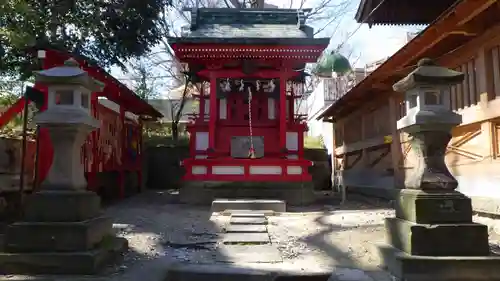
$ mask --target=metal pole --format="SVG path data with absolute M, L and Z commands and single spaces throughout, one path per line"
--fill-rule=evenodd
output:
M 33 187 L 33 191 L 34 191 L 38 190 L 38 186 L 39 184 L 38 180 L 39 176 L 39 171 L 38 167 L 39 163 L 39 148 L 40 144 L 39 140 L 40 136 L 40 126 L 37 125 L 36 128 L 36 144 L 35 153 L 34 168 Z
M 28 102 L 29 104 L 28 98 L 25 91 L 24 95 L 24 100 L 23 119 L 22 136 L 21 159 L 20 175 L 19 186 L 18 203 L 19 211 L 19 215 L 22 215 L 23 197 L 24 193 L 25 163 L 26 148 L 27 140 L 27 135 L 26 130 L 27 132 L 28 110 Z M 23 88 L 24 90 L 24 86 L 23 84 Z

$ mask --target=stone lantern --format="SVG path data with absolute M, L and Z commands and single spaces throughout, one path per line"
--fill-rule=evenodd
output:
M 405 170 L 405 184 L 396 197 L 395 204 L 396 218 L 386 218 L 386 227 L 389 246 L 381 246 L 381 252 L 384 263 L 392 273 L 402 280 L 414 281 L 421 280 L 497 280 L 500 275 L 500 259 L 489 255 L 488 226 L 472 223 L 472 207 L 470 198 L 455 190 L 459 184 L 445 165 L 445 151 L 450 140 L 452 128 L 461 123 L 461 116 L 449 109 L 450 87 L 463 82 L 464 74 L 453 70 L 438 66 L 428 59 L 422 59 L 415 70 L 406 77 L 393 85 L 394 90 L 405 94 L 407 114 L 397 122 L 397 128 L 402 131 L 408 133 L 415 162 L 413 166 Z
M 3 249 L 6 253 L 0 253 L 0 273 L 27 274 L 92 274 L 97 272 L 102 266 L 127 248 L 127 239 L 114 237 L 111 220 L 101 214 L 99 197 L 93 192 L 86 190 L 86 183 L 83 166 L 81 162 L 81 148 L 89 133 L 98 127 L 98 121 L 91 117 L 89 109 L 91 92 L 102 91 L 103 85 L 91 77 L 81 69 L 76 61 L 70 59 L 61 66 L 36 72 L 36 82 L 46 84 L 49 94 L 47 110 L 36 115 L 35 122 L 49 131 L 54 150 L 53 161 L 48 175 L 41 186 L 41 190 L 27 198 L 23 221 L 11 224 L 6 230 Z
M 35 116 L 34 120 L 40 127 L 48 129 L 54 149 L 53 163 L 46 179 L 41 186 L 45 189 L 85 189 L 87 185 L 84 175 L 80 155 L 82 146 L 89 133 L 99 127 L 99 122 L 90 115 L 90 96 L 92 92 L 100 92 L 105 85 L 89 76 L 87 72 L 83 71 L 75 60 L 70 59 L 62 66 L 40 71 L 35 73 L 36 81 L 48 85 L 48 109 Z
M 416 189 L 442 189 L 453 190 L 457 188 L 457 182 L 448 170 L 443 159 L 447 145 L 451 138 L 451 129 L 461 123 L 461 115 L 449 110 L 450 86 L 460 83 L 464 80 L 464 74 L 453 70 L 433 65 L 432 61 L 424 59 L 418 63 L 418 68 L 403 79 L 392 86 L 395 91 L 405 93 L 406 114 L 397 123 L 397 129 L 407 133 L 411 136 L 411 145 L 417 157 L 417 163 L 415 168 L 406 170 L 405 179 L 405 188 Z

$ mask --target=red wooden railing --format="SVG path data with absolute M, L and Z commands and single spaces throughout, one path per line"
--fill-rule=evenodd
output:
M 15 116 L 23 111 L 26 100 L 24 97 L 22 97 L 19 99 L 12 105 L 1 115 L 0 116 L 0 129 L 2 128 L 15 117 Z

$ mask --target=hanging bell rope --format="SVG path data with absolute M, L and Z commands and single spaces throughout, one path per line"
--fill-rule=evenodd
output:
M 252 105 L 251 107 L 252 101 L 252 92 L 249 86 L 248 89 L 248 94 L 249 92 L 248 99 L 248 113 L 249 119 L 248 117 L 249 123 L 249 130 L 250 146 L 248 156 L 248 158 L 253 159 L 255 159 L 256 158 L 253 140 L 253 136 L 252 119 Z

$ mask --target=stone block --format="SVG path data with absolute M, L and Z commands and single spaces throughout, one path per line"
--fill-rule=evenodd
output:
M 230 263 L 234 262 L 243 263 L 277 263 L 283 261 L 280 254 L 279 250 L 275 246 L 271 245 L 221 245 L 217 250 L 216 260 L 219 262 L 225 262 Z
M 227 210 L 250 210 L 254 211 L 259 210 L 271 210 L 277 212 L 286 212 L 286 205 L 285 201 L 279 200 L 263 200 L 241 199 L 217 199 L 212 202 L 211 212 L 219 212 Z
M 227 233 L 223 235 L 223 239 L 222 239 L 224 244 L 265 244 L 270 243 L 270 239 L 267 233 Z
M 68 222 L 88 220 L 99 215 L 100 213 L 100 198 L 94 192 L 86 191 L 43 191 L 32 194 L 27 198 L 25 212 L 23 220 L 25 221 L 40 222 Z
M 267 227 L 264 225 L 256 225 L 240 224 L 237 224 L 233 225 L 229 225 L 226 230 L 227 233 L 262 233 L 267 232 Z
M 258 218 L 262 217 L 262 218 L 266 216 L 264 212 L 260 211 L 239 211 L 241 212 L 236 212 L 231 214 L 231 216 L 236 218 L 237 217 L 243 217 L 247 218 L 251 217 L 252 218 Z
M 470 257 L 462 256 L 458 257 L 454 256 L 439 257 L 433 256 L 424 256 L 410 255 L 393 247 L 386 245 L 380 245 L 379 249 L 382 261 L 389 271 L 400 280 L 411 281 L 492 281 L 500 281 L 500 256 L 495 256 Z M 464 241 L 464 244 L 468 242 L 473 243 L 472 241 Z
M 258 215 L 266 216 L 267 217 L 271 216 L 280 215 L 271 210 L 260 210 L 256 211 L 246 210 L 225 210 L 225 211 L 218 213 L 225 216 L 231 216 L 235 215 L 236 216 L 240 216 L 239 213 L 243 214 L 243 216 L 250 213 L 254 213 Z
M 301 206 L 310 204 L 314 202 L 316 198 L 314 192 L 314 184 L 311 182 L 231 182 L 209 181 L 184 181 L 179 193 L 179 199 L 181 203 L 192 204 L 199 204 L 201 205 L 210 204 L 219 198 L 240 199 L 246 199 L 250 198 L 268 200 L 266 199 L 282 200 L 288 204 Z M 267 209 L 283 213 L 286 209 L 284 205 L 280 210 Z M 212 210 L 216 212 L 220 212 L 225 210 Z
M 225 265 L 209 264 L 200 264 L 186 263 L 182 264 L 170 264 L 168 267 L 166 277 L 162 280 L 169 281 L 205 281 L 209 280 L 226 281 L 231 281 L 235 280 L 242 281 L 271 281 L 275 280 L 275 273 L 255 269 L 240 267 L 234 267 Z
M 264 217 L 254 217 L 256 218 L 248 217 L 231 217 L 230 222 L 231 225 L 266 225 L 267 223 L 267 219 Z
M 69 274 L 73 275 L 80 274 L 85 275 L 98 273 L 105 265 L 110 263 L 126 251 L 128 244 L 127 240 L 123 238 L 112 237 L 110 236 L 103 240 L 97 247 L 90 251 L 72 252 L 43 252 L 21 253 L 0 253 L 0 271 L 4 274 Z
M 472 222 L 472 208 L 471 199 L 461 193 L 452 191 L 444 192 L 428 192 L 419 190 L 403 189 L 396 198 L 395 211 L 396 209 L 396 217 L 402 219 L 423 224 L 433 224 L 437 223 L 441 224 L 450 223 L 468 223 Z
M 489 254 L 488 234 L 488 230 L 487 226 L 475 223 L 465 224 L 436 224 L 432 225 L 426 224 L 419 224 L 395 218 L 386 218 L 386 227 L 388 242 L 394 247 L 412 255 L 433 256 L 485 256 Z
M 10 252 L 33 252 L 44 251 L 48 252 L 55 251 L 82 251 L 89 250 L 95 247 L 104 237 L 112 234 L 112 223 L 110 218 L 106 217 L 97 217 L 95 218 L 79 222 L 17 222 L 7 227 L 5 237 L 5 251 Z

